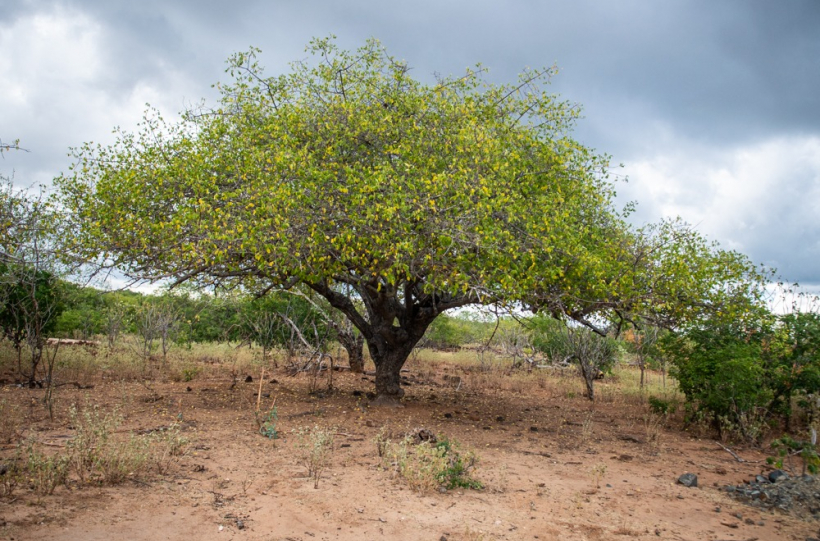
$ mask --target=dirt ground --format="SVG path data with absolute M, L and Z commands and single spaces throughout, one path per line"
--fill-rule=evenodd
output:
M 738 462 L 712 439 L 699 439 L 681 430 L 679 419 L 670 419 L 664 427 L 650 421 L 643 406 L 610 397 L 594 405 L 558 384 L 486 388 L 426 371 L 409 372 L 403 408 L 368 407 L 362 394 L 373 390 L 372 377 L 341 372 L 334 374 L 333 391 L 309 395 L 305 375 L 291 377 L 279 372 L 266 376 L 261 389 L 264 409 L 276 399 L 279 439 L 271 440 L 259 434 L 253 416 L 259 391 L 258 374 L 231 387 L 230 377 L 210 377 L 187 382 L 157 382 L 149 389 L 138 383 L 115 383 L 100 379 L 92 389 L 60 388 L 57 404 L 92 403 L 119 409 L 126 415 L 122 430 L 151 429 L 179 421 L 190 444 L 170 473 L 114 486 L 70 485 L 41 498 L 21 489 L 12 501 L 0 501 L 0 540 L 181 540 L 200 539 L 294 541 L 396 539 L 407 540 L 608 540 L 612 539 L 753 540 L 805 539 L 818 536 L 819 523 L 750 507 L 729 498 L 721 487 L 745 481 L 767 469 L 763 451 L 735 449 L 746 462 Z M 485 485 L 481 490 L 462 489 L 419 495 L 383 466 L 374 439 L 383 426 L 397 435 L 422 427 L 459 442 L 481 458 L 475 477 Z M 324 473 L 317 490 L 298 461 L 291 430 L 316 425 L 335 428 L 332 466 Z M 29 432 L 47 447 L 59 448 L 73 434 L 63 418 L 51 423 L 41 412 L 41 392 L 8 385 L 0 388 L 1 398 L 26 405 L 35 421 Z M 686 471 L 699 475 L 699 487 L 688 489 L 675 482 Z

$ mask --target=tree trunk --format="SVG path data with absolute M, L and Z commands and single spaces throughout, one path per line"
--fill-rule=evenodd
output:
M 586 388 L 586 396 L 590 401 L 594 401 L 594 380 L 597 375 L 597 368 L 590 366 L 582 360 L 579 364 Z
M 356 373 L 362 373 L 364 370 L 364 358 L 363 353 L 364 343 L 364 339 L 362 335 L 356 334 L 352 330 L 348 331 L 338 331 L 338 340 L 347 353 L 351 372 Z
M 393 350 L 382 356 L 374 356 L 373 358 L 376 368 L 376 379 L 375 384 L 377 397 L 373 402 L 377 405 L 398 405 L 400 399 L 405 395 L 405 391 L 401 387 L 401 369 L 410 354 L 401 350 Z
M 401 369 L 405 363 L 416 344 L 424 334 L 427 324 L 420 324 L 409 333 L 393 329 L 389 332 L 382 334 L 376 333 L 368 342 L 368 348 L 376 368 L 376 379 L 375 384 L 377 397 L 373 403 L 377 405 L 397 405 L 405 393 L 401 386 Z

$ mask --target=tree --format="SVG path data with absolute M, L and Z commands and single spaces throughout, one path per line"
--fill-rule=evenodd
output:
M 187 112 L 177 124 L 168 124 L 157 114 L 148 114 L 138 133 L 120 133 L 117 142 L 107 148 L 88 144 L 74 151 L 77 160 L 70 174 L 57 179 L 63 205 L 73 216 L 73 251 L 136 278 L 242 288 L 259 293 L 304 283 L 345 315 L 365 339 L 376 368 L 376 389 L 382 402 L 393 402 L 402 396 L 400 369 L 428 326 L 444 311 L 472 304 L 521 305 L 596 327 L 596 318 L 635 318 L 642 311 L 670 319 L 684 314 L 681 303 L 695 301 L 705 308 L 725 284 L 733 293 L 758 282 L 747 260 L 706 246 L 692 230 L 669 223 L 650 231 L 634 231 L 613 208 L 607 161 L 568 135 L 580 110 L 543 90 L 556 70 L 552 68 L 524 72 L 514 85 L 495 85 L 486 81 L 481 68 L 425 85 L 411 77 L 408 65 L 388 55 L 375 39 L 355 52 L 340 51 L 330 39 L 319 39 L 307 47 L 317 62 L 295 62 L 289 74 L 266 78 L 253 50 L 230 57 L 227 70 L 235 80 L 219 87 L 222 98 L 217 108 Z M 670 266 L 668 278 L 658 279 L 661 265 Z
M 58 279 L 54 243 L 55 216 L 52 206 L 41 194 L 35 195 L 14 188 L 9 179 L 0 178 L 3 182 L 0 195 L 0 335 L 11 341 L 17 352 L 18 373 L 31 386 L 43 383 L 38 380 L 38 370 L 44 357 L 47 335 L 54 327 L 63 308 L 61 284 Z M 46 380 L 50 387 L 50 376 L 53 371 L 53 358 L 48 358 Z M 24 348 L 27 352 L 26 363 L 22 362 Z

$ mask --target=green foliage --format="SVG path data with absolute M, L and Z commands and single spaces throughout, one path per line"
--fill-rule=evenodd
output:
M 530 335 L 530 341 L 534 349 L 548 356 L 552 362 L 560 362 L 571 357 L 571 352 L 567 350 L 565 338 L 566 327 L 565 323 L 555 318 L 543 315 L 538 315 L 528 320 L 528 324 Z
M 451 440 L 443 439 L 434 444 L 435 454 L 439 456 L 445 460 L 446 466 L 440 471 L 435 474 L 436 478 L 440 485 L 448 489 L 460 488 L 483 489 L 482 483 L 472 478 L 471 473 L 474 469 L 478 460 L 476 456 L 472 453 L 464 453 L 459 451 L 457 443 Z
M 673 414 L 677 408 L 677 404 L 672 400 L 662 398 L 654 396 L 648 396 L 648 402 L 651 412 L 658 415 L 666 415 Z
M 763 424 L 774 415 L 781 415 L 789 422 L 795 401 L 808 409 L 810 405 L 808 398 L 820 392 L 820 316 L 813 313 L 794 313 L 777 317 L 761 312 L 756 318 L 738 322 L 728 322 L 718 319 L 664 338 L 660 346 L 673 362 L 673 374 L 678 379 L 681 391 L 685 394 L 689 410 L 710 416 L 720 428 L 735 427 L 745 438 L 758 439 L 762 433 Z
M 793 397 L 801 397 L 800 402 L 804 407 L 808 406 L 804 397 L 820 393 L 820 314 L 808 312 L 787 314 L 780 317 L 773 330 L 773 336 L 765 346 L 764 356 L 766 360 L 767 378 L 770 382 L 774 396 L 771 406 L 772 410 L 788 417 L 792 413 Z
M 0 306 L 0 333 L 18 348 L 35 328 L 41 338 L 55 328 L 58 317 L 64 308 L 61 284 L 53 273 L 30 267 L 17 267 L 0 263 L 0 298 L 3 302 Z
M 715 325 L 692 329 L 684 335 L 670 336 L 664 342 L 664 348 L 671 357 L 674 367 L 673 374 L 676 378 L 691 410 L 704 412 L 712 417 L 719 429 L 736 424 L 743 435 L 749 437 L 751 425 L 747 421 L 757 410 L 765 408 L 773 397 L 772 389 L 766 382 L 766 368 L 762 355 L 766 328 L 749 328 L 736 324 L 720 323 Z
M 771 446 L 776 452 L 776 456 L 767 458 L 767 463 L 774 465 L 778 468 L 786 468 L 793 472 L 792 461 L 792 457 L 799 456 L 801 460 L 802 464 L 801 474 L 805 474 L 807 471 L 812 474 L 817 474 L 820 467 L 820 456 L 818 456 L 816 444 L 809 441 L 796 440 L 789 435 L 785 435 L 780 438 L 772 441 Z
M 255 412 L 256 421 L 259 427 L 259 433 L 270 440 L 278 439 L 279 435 L 277 430 L 278 418 L 277 408 L 275 406 L 265 413 L 258 411 Z
M 270 78 L 259 64 L 256 49 L 233 55 L 227 63 L 231 82 L 217 85 L 222 99 L 210 112 L 192 111 L 173 124 L 150 112 L 137 133 L 120 133 L 113 146 L 86 145 L 75 151 L 76 161 L 70 173 L 56 180 L 69 221 L 68 252 L 121 270 L 130 277 L 153 280 L 171 278 L 208 288 L 225 285 L 259 293 L 304 284 L 344 313 L 365 339 L 376 367 L 378 392 L 400 397 L 398 371 L 429 325 L 443 312 L 470 304 L 521 306 L 592 326 L 594 321 L 644 318 L 666 328 L 716 313 L 738 318 L 746 305 L 758 303 L 765 278 L 743 255 L 722 250 L 676 220 L 635 230 L 614 207 L 607 158 L 578 143 L 569 135 L 580 110 L 545 90 L 555 68 L 525 71 L 514 84 L 494 85 L 485 80 L 482 67 L 428 84 L 413 79 L 408 64 L 391 57 L 375 39 L 354 52 L 340 50 L 331 39 L 315 39 L 308 47 L 312 60 L 292 64 L 290 73 Z M 439 331 L 450 341 L 446 323 Z

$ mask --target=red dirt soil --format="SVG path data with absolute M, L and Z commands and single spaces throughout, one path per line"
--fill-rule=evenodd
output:
M 473 391 L 468 382 L 456 389 L 431 373 L 411 375 L 403 408 L 363 408 L 360 393 L 372 390 L 372 378 L 346 373 L 335 374 L 333 391 L 310 397 L 305 376 L 288 377 L 278 372 L 262 386 L 264 408 L 275 398 L 281 439 L 271 441 L 258 433 L 254 418 L 259 382 L 232 384 L 228 378 L 151 385 L 161 399 L 150 403 L 151 392 L 140 384 L 97 381 L 94 390 L 59 389 L 58 405 L 96 403 L 125 413 L 124 429 L 152 429 L 181 419 L 190 445 L 169 474 L 110 487 L 69 485 L 42 499 L 21 488 L 13 501 L 0 501 L 0 538 L 19 540 L 188 540 L 193 539 L 295 541 L 397 539 L 406 540 L 659 540 L 753 540 L 803 539 L 817 535 L 819 523 L 746 506 L 728 497 L 721 487 L 742 482 L 767 469 L 763 452 L 745 449 L 737 451 L 747 462 L 740 463 L 713 441 L 681 432 L 678 418 L 655 429 L 644 422 L 646 411 L 640 404 L 614 400 L 592 407 L 587 400 L 550 386 L 526 388 L 526 394 L 501 388 Z M 480 490 L 457 490 L 421 495 L 409 489 L 397 476 L 383 468 L 374 438 L 385 425 L 397 436 L 421 426 L 475 451 L 481 460 L 475 475 L 486 487 Z M 315 425 L 336 428 L 333 462 L 316 489 L 297 459 L 290 430 Z M 30 435 L 56 449 L 72 435 L 64 414 L 53 423 L 42 417 L 41 392 L 6 386 L 0 396 L 28 407 Z M 685 471 L 699 474 L 699 488 L 686 488 L 675 481 Z

